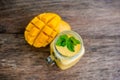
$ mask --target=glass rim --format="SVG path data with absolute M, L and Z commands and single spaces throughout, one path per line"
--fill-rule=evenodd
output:
M 55 37 L 55 38 L 53 42 L 53 47 L 54 45 L 53 50 L 58 53 L 60 54 L 58 55 L 61 55 L 65 57 L 69 57 L 61 54 L 60 53 L 56 48 L 55 46 L 57 39 L 58 41 L 59 36 L 63 35 L 64 34 L 71 34 L 72 35 L 80 41 L 81 48 L 80 49 L 78 52 L 79 53 L 82 51 L 83 47 L 83 41 L 81 37 L 77 32 L 73 31 L 64 31 L 60 33 Z M 76 53 L 74 56 L 77 55 Z M 72 57 L 72 56 L 71 55 L 71 57 Z

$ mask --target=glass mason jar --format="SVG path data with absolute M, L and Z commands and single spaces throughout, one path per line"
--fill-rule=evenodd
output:
M 77 33 L 73 31 L 64 31 L 59 34 L 57 36 L 50 45 L 50 56 L 46 59 L 48 64 L 53 65 L 55 62 L 59 68 L 63 70 L 67 69 L 71 67 L 77 63 L 83 55 L 85 51 L 84 44 L 83 46 L 83 41 L 80 35 Z M 75 54 L 71 56 L 67 56 L 63 55 L 58 51 L 56 47 L 56 43 L 58 39 L 61 35 L 65 35 L 64 34 L 73 36 L 74 37 L 78 40 L 80 41 L 80 47 L 79 52 L 78 50 L 76 54 L 75 52 Z M 68 52 L 67 54 L 69 54 Z

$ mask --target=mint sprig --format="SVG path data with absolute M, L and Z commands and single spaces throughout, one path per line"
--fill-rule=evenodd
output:
M 74 38 L 75 37 L 70 37 L 70 39 L 74 45 L 80 44 L 80 41 Z
M 69 38 L 67 41 L 67 47 L 70 51 L 74 52 L 74 46 L 73 41 Z
M 63 47 L 67 46 L 68 49 L 73 52 L 75 51 L 74 48 L 77 44 L 80 44 L 80 41 L 74 38 L 73 36 L 69 37 L 65 34 L 63 35 L 61 35 L 58 39 L 56 43 L 57 46 L 62 46 Z
M 57 46 L 63 46 L 63 48 L 66 44 L 66 40 L 67 42 L 68 36 L 66 35 L 61 35 L 58 39 L 56 43 Z

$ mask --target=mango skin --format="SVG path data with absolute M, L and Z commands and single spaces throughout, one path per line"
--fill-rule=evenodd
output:
M 71 29 L 70 25 L 66 22 L 62 20 L 61 20 L 59 24 L 59 33 L 66 30 L 71 30 Z
M 52 41 L 56 36 L 58 34 L 63 31 L 67 30 L 71 30 L 71 28 L 69 24 L 61 19 L 61 18 L 58 14 L 52 13 L 44 13 L 40 14 L 32 19 L 27 26 L 25 31 L 24 33 L 25 39 L 27 42 L 28 43 L 33 46 L 37 48 L 44 47 L 45 47 L 52 42 Z

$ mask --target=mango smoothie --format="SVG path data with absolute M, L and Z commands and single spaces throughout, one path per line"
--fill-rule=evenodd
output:
M 73 31 L 64 31 L 58 35 L 53 41 L 50 46 L 50 56 L 47 58 L 49 63 L 54 63 L 52 62 L 56 63 L 59 68 L 63 70 L 67 69 L 71 67 L 77 63 L 83 55 L 85 51 L 83 44 L 82 37 L 81 39 L 80 35 Z

